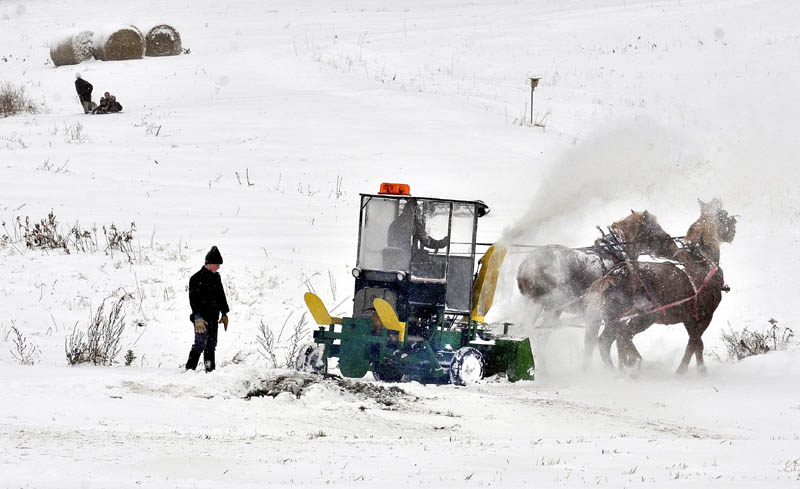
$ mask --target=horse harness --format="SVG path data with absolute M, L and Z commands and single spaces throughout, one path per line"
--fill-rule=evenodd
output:
M 635 318 L 655 313 L 662 312 L 666 320 L 666 310 L 690 301 L 694 301 L 693 307 L 695 320 L 699 322 L 699 295 L 720 268 L 716 263 L 705 255 L 701 250 L 694 248 L 692 251 L 699 253 L 704 260 L 712 264 L 711 268 L 702 281 L 699 287 L 695 283 L 695 282 L 683 266 L 676 267 L 684 273 L 693 289 L 693 294 L 684 298 L 665 305 L 661 305 L 653 309 L 641 312 L 633 313 L 638 308 L 633 308 L 625 312 L 617 320 L 628 322 Z M 637 279 L 652 303 L 658 302 L 653 299 L 653 295 L 644 282 L 633 263 L 629 263 L 628 268 Z M 726 290 L 725 286 L 722 290 Z
M 603 275 L 605 275 L 615 268 L 620 263 L 630 259 L 624 245 L 626 244 L 618 235 L 616 230 L 612 228 L 608 228 L 608 232 L 606 232 L 599 226 L 596 227 L 600 231 L 601 236 L 593 246 L 585 249 L 587 251 L 594 254 L 598 257 Z M 612 257 L 610 258 L 614 263 L 611 268 L 607 268 L 602 253 L 604 252 Z

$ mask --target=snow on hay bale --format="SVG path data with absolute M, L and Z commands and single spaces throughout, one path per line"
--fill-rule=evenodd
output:
M 177 55 L 182 52 L 182 44 L 179 32 L 172 26 L 165 24 L 160 24 L 150 28 L 145 36 L 146 56 L 168 56 Z
M 91 59 L 93 50 L 92 43 L 94 33 L 91 31 L 67 31 L 61 33 L 52 40 L 50 44 L 50 56 L 54 64 L 57 66 L 78 64 L 88 59 Z
M 128 25 L 122 25 L 107 27 L 95 35 L 93 41 L 95 57 L 100 60 L 107 61 L 118 60 L 141 59 L 145 51 L 145 46 L 144 39 L 140 31 L 136 27 Z

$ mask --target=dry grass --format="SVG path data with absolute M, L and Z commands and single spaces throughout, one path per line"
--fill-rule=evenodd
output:
M 120 341 L 125 328 L 125 321 L 124 302 L 129 296 L 124 294 L 112 305 L 107 315 L 105 311 L 106 302 L 101 303 L 92 318 L 85 333 L 75 326 L 72 333 L 65 341 L 65 353 L 69 365 L 75 365 L 83 363 L 90 363 L 108 366 L 112 365 L 121 350 Z
M 29 113 L 34 114 L 39 111 L 37 106 L 26 94 L 23 85 L 16 87 L 7 82 L 3 82 L 0 86 L 0 115 L 7 117 L 23 113 Z
M 727 333 L 723 331 L 722 336 L 723 341 L 726 347 L 729 359 L 734 360 L 741 360 L 747 357 L 767 353 L 771 351 L 777 351 L 786 350 L 793 344 L 794 334 L 790 328 L 786 327 L 781 329 L 778 325 L 778 321 L 771 318 L 768 322 L 772 325 L 768 328 L 760 331 L 752 331 L 745 327 L 741 332 L 733 331 L 732 327 Z

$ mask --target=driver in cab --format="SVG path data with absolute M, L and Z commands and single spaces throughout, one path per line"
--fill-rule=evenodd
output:
M 423 265 L 422 261 L 429 255 L 424 249 L 438 250 L 448 246 L 449 236 L 438 239 L 431 237 L 426 230 L 424 213 L 419 209 L 416 198 L 409 198 L 401 212 L 389 226 L 387 240 L 389 248 L 406 250 L 412 255 L 414 264 Z

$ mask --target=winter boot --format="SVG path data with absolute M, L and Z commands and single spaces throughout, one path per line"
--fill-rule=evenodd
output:
M 190 352 L 189 357 L 186 364 L 186 370 L 195 370 L 199 361 L 200 356 L 202 352 L 192 349 Z
M 207 352 L 206 351 L 204 355 L 205 372 L 211 372 L 215 370 L 215 352 L 213 351 Z

